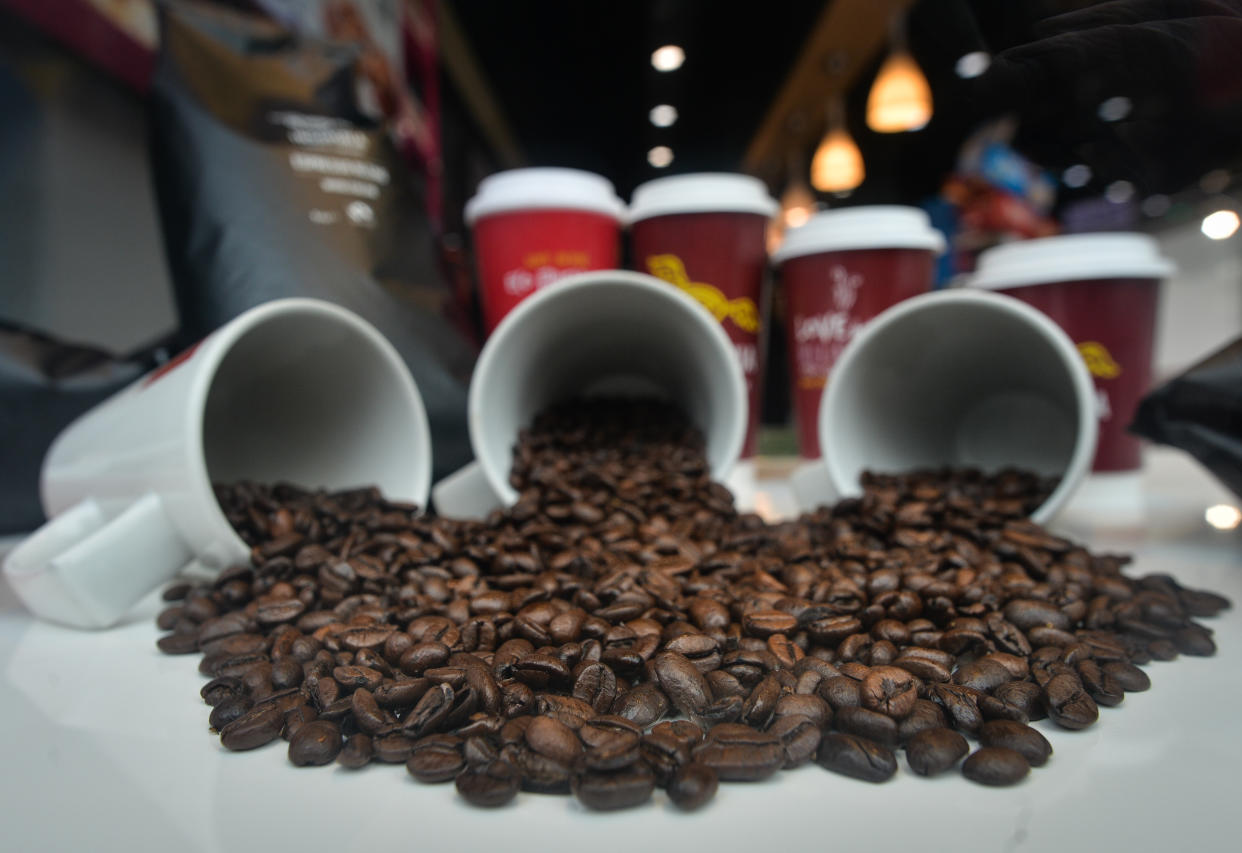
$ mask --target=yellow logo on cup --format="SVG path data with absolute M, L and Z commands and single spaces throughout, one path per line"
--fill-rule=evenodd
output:
M 709 284 L 690 282 L 682 260 L 674 254 L 648 256 L 646 263 L 649 270 L 653 275 L 670 283 L 687 293 L 706 308 L 720 323 L 729 317 L 743 331 L 757 333 L 760 326 L 759 312 L 754 302 L 747 298 L 741 297 L 730 300 L 717 288 Z
M 1105 346 L 1097 341 L 1085 341 L 1077 344 L 1078 349 L 1089 371 L 1093 376 L 1106 379 L 1116 378 L 1122 372 L 1122 368 L 1113 358 Z

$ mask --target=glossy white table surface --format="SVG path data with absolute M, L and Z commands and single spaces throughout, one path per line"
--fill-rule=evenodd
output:
M 1239 781 L 1242 769 L 1242 609 L 1207 622 L 1216 632 L 1218 655 L 1149 665 L 1153 688 L 1101 713 L 1100 723 L 1081 733 L 1039 723 L 1056 749 L 1051 761 L 1016 787 L 987 790 L 953 774 L 927 781 L 902 768 L 893 780 L 878 787 L 833 775 L 813 765 L 752 785 L 724 784 L 713 804 L 697 814 L 681 814 L 659 792 L 646 808 L 615 814 L 589 814 L 569 798 L 523 794 L 509 807 L 487 812 L 465 806 L 450 785 L 420 786 L 400 766 L 374 765 L 356 773 L 335 767 L 298 769 L 287 763 L 283 740 L 251 753 L 229 754 L 207 730 L 208 709 L 198 697 L 197 656 L 167 657 L 156 651 L 153 618 L 161 605 L 153 594 L 121 628 L 86 634 L 32 621 L 0 580 L 0 756 L 0 847 L 6 850 L 231 851 L 389 850 L 602 851 L 689 850 L 925 850 L 932 851 L 1093 850 L 1239 851 Z M 1130 528 L 1092 528 L 1075 517 L 1056 526 L 1097 549 L 1134 552 L 1134 573 L 1169 572 L 1188 585 L 1210 588 L 1242 603 L 1242 529 L 1216 530 L 1204 521 L 1207 506 L 1239 502 L 1181 453 L 1152 451 L 1145 476 L 1146 518 Z M 775 512 L 788 506 L 788 493 L 780 483 L 760 482 Z

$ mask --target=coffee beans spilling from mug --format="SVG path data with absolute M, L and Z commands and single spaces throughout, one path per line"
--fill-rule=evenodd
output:
M 607 810 L 642 805 L 660 787 L 679 808 L 695 809 L 711 801 L 720 782 L 756 781 L 810 762 L 844 776 L 880 784 L 896 774 L 901 752 L 912 773 L 926 777 L 954 770 L 982 785 L 1013 785 L 1050 760 L 1052 745 L 1030 722 L 1048 717 L 1062 729 L 1082 729 L 1149 682 L 1140 664 L 1215 651 L 1211 631 L 1197 622 L 1230 605 L 1220 596 L 1183 587 L 1165 574 L 1129 579 L 1123 557 L 1093 554 L 1023 518 L 1051 486 L 1032 475 L 942 471 L 867 477 L 865 495 L 778 525 L 735 511 L 729 491 L 710 480 L 701 436 L 672 409 L 652 402 L 596 401 L 555 408 L 537 419 L 516 447 L 511 479 L 520 500 L 482 522 L 425 517 L 369 488 L 331 494 L 244 483 L 218 489 L 220 506 L 253 549 L 252 564 L 227 569 L 211 585 L 169 589 L 159 645 L 166 653 L 200 653 L 211 725 L 227 749 L 250 750 L 283 737 L 294 766 L 401 764 L 421 783 L 454 783 L 461 797 L 479 806 L 501 806 L 522 790 L 572 794 L 589 808 Z

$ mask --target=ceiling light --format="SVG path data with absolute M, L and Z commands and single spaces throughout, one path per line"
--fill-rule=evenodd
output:
M 882 66 L 869 93 L 866 114 L 868 126 L 875 132 L 889 133 L 919 130 L 927 124 L 932 115 L 932 99 L 930 87 L 914 59 L 903 49 L 896 49 Z
M 675 107 L 667 104 L 662 104 L 654 107 L 650 110 L 649 117 L 651 123 L 658 127 L 668 127 L 673 125 L 677 121 L 678 113 Z
M 1086 164 L 1076 164 L 1067 168 L 1062 175 L 1062 180 L 1065 185 L 1072 188 L 1079 188 L 1087 185 L 1091 179 L 1092 175 L 1091 169 Z
M 1108 122 L 1113 122 L 1122 120 L 1130 113 L 1132 105 L 1130 99 L 1124 96 L 1114 96 L 1105 100 L 1100 104 L 1097 112 L 1101 119 Z
M 851 190 L 860 185 L 866 175 L 861 153 L 844 125 L 839 92 L 830 100 L 828 130 L 814 154 L 810 170 L 811 184 L 822 192 L 843 192 Z
M 1219 504 L 1209 507 L 1205 512 L 1205 519 L 1209 525 L 1220 530 L 1233 530 L 1242 522 L 1242 511 L 1234 506 L 1226 504 Z
M 681 67 L 685 59 L 684 49 L 677 45 L 665 45 L 652 52 L 651 63 L 656 70 L 663 72 L 673 71 Z
M 649 164 L 656 168 L 664 168 L 668 166 L 672 163 L 674 156 L 672 149 L 667 146 L 660 145 L 649 150 L 647 157 Z
M 1201 227 L 1202 233 L 1210 239 L 1221 240 L 1229 238 L 1238 230 L 1240 222 L 1238 214 L 1232 210 L 1219 210 L 1210 214 L 1203 219 Z
M 1167 195 L 1160 194 L 1156 194 L 1149 197 L 1142 202 L 1141 208 L 1143 213 L 1147 216 L 1153 218 L 1161 217 L 1167 213 L 1171 206 L 1171 202 Z
M 990 67 L 991 55 L 984 51 L 973 51 L 959 57 L 955 65 L 955 70 L 958 76 L 964 79 L 971 79 L 982 75 Z
M 1110 203 L 1121 204 L 1130 201 L 1135 193 L 1135 187 L 1131 182 L 1123 180 L 1118 180 L 1108 185 L 1105 191 L 1105 197 Z

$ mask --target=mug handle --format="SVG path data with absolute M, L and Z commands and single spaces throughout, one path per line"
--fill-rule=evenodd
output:
M 835 503 L 840 497 L 831 484 L 828 469 L 822 459 L 816 459 L 804 463 L 794 470 L 790 477 L 790 485 L 800 509 L 805 512 L 810 512 L 821 506 Z
M 502 508 L 502 502 L 489 484 L 479 463 L 474 460 L 436 483 L 431 490 L 433 503 L 439 515 L 459 519 L 483 519 L 494 510 Z
M 119 621 L 141 598 L 174 576 L 194 556 L 176 531 L 158 494 L 147 493 L 110 519 L 95 499 L 86 499 L 50 520 L 10 552 L 2 568 L 10 584 L 28 609 L 41 618 L 77 628 L 107 628 Z

